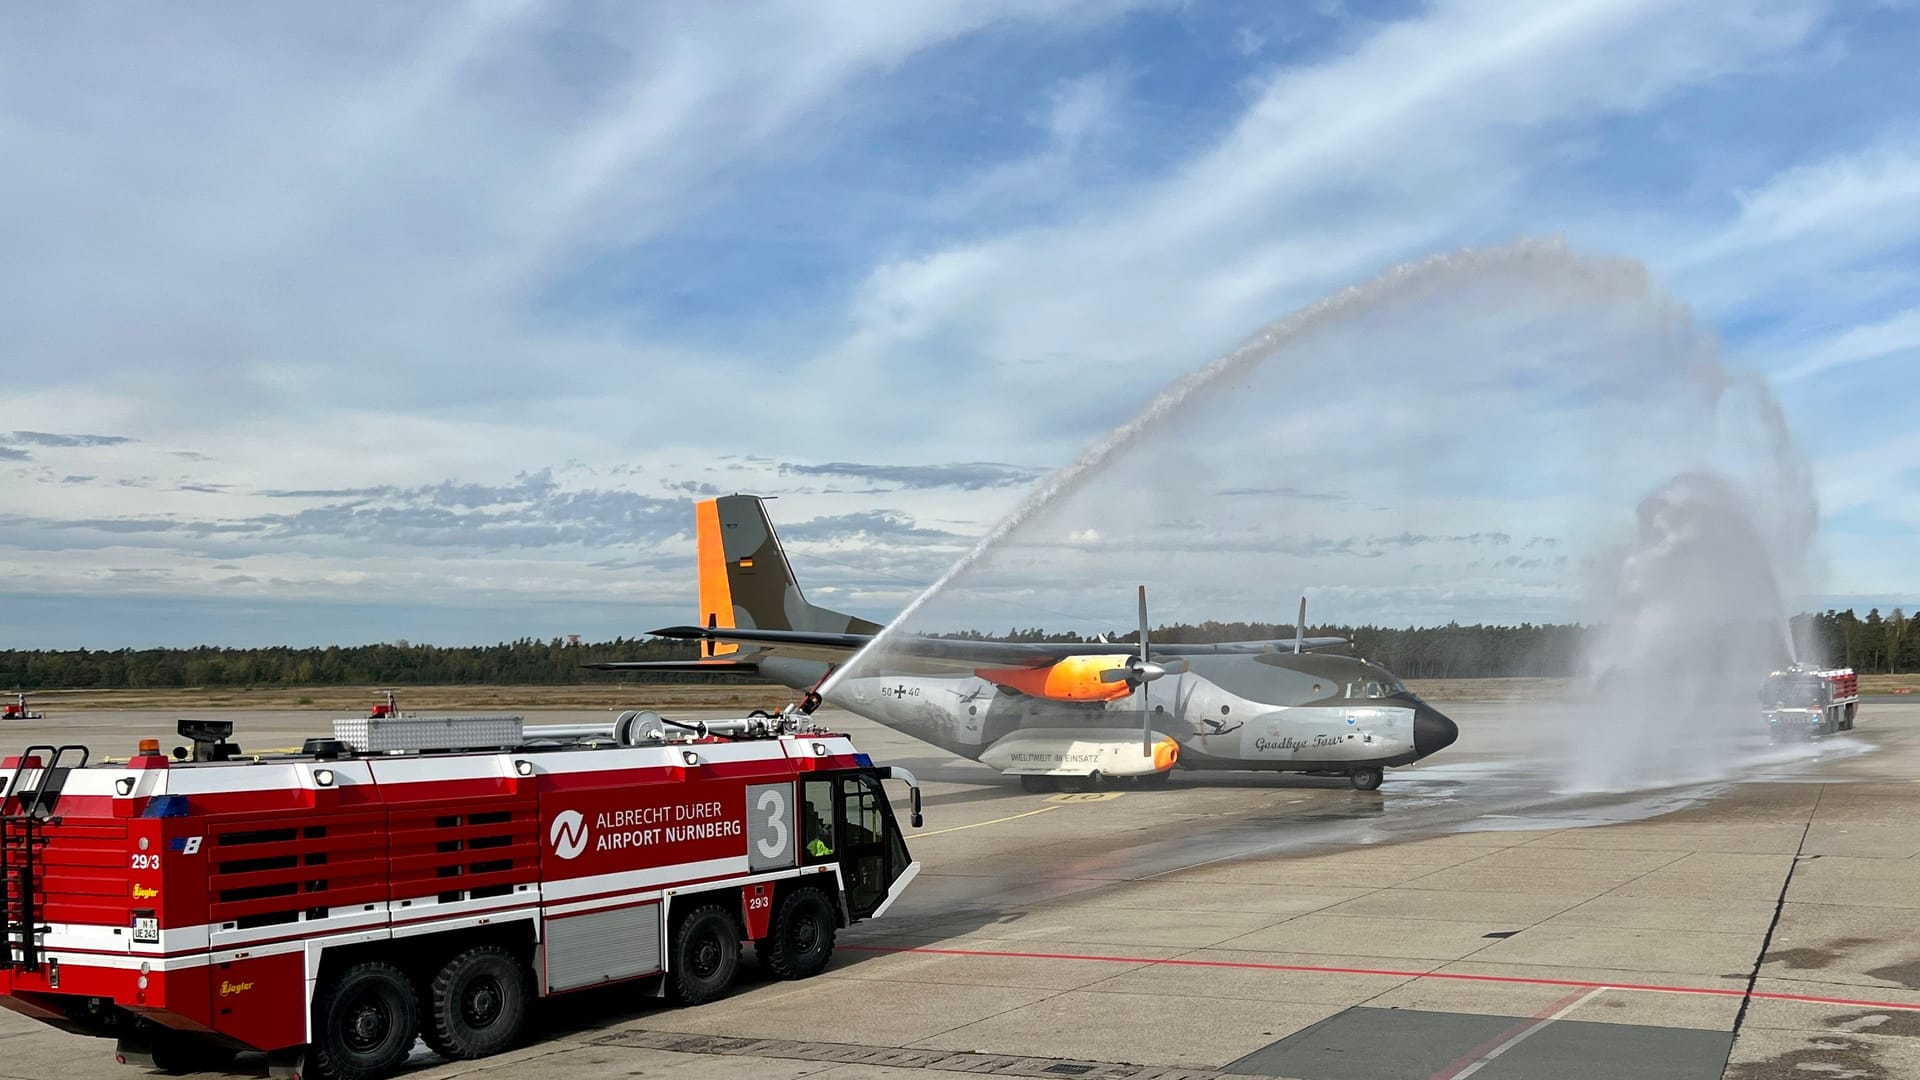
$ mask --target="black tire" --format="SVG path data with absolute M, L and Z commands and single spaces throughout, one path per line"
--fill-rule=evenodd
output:
M 393 1074 L 404 1064 L 419 1033 L 418 999 L 412 982 L 399 968 L 373 960 L 348 966 L 333 976 L 316 1000 L 314 1024 L 314 1075 L 329 1080 L 376 1080 Z
M 1355 790 L 1368 791 L 1377 790 L 1382 784 L 1384 777 L 1384 773 L 1382 769 L 1374 767 L 1356 769 L 1350 773 L 1350 781 Z
M 1039 794 L 1054 791 L 1057 785 L 1055 779 L 1049 776 L 1029 775 L 1022 775 L 1020 779 L 1023 790 L 1029 793 Z
M 1169 784 L 1171 774 L 1170 770 L 1143 775 L 1138 780 L 1138 785 L 1143 788 L 1164 788 Z
M 762 966 L 775 978 L 789 980 L 808 978 L 825 970 L 833 954 L 838 920 L 835 909 L 825 892 L 814 886 L 803 886 L 788 891 L 773 910 L 767 938 L 755 943 L 756 954 Z
M 495 1054 L 511 1045 L 519 1037 L 527 1012 L 529 997 L 526 970 L 512 950 L 496 945 L 478 945 L 459 953 L 442 966 L 431 982 L 428 998 L 428 1017 L 421 1030 L 425 1043 L 439 1055 L 450 1060 L 471 1060 Z
M 733 916 L 720 906 L 710 904 L 693 909 L 677 922 L 672 938 L 668 986 L 675 1000 L 684 1005 L 698 1005 L 720 998 L 729 991 L 738 973 L 740 949 L 740 929 Z

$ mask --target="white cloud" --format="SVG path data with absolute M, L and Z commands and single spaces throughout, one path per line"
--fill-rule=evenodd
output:
M 1063 199 L 1078 196 L 1088 158 L 1097 154 L 1101 142 L 1115 134 L 1125 87 L 1124 77 L 1116 71 L 1102 71 L 1061 80 L 1053 87 L 1045 108 L 1031 117 L 1031 127 L 1044 134 L 1044 143 L 1031 154 L 993 165 L 968 176 L 933 198 L 933 214 L 945 220 L 968 221 L 1054 207 Z
M 1920 307 L 1907 309 L 1885 319 L 1853 327 L 1812 348 L 1802 361 L 1778 375 L 1780 381 L 1789 382 L 1807 378 L 1842 366 L 1882 359 L 1920 350 Z
M 1883 142 L 1821 162 L 1793 167 L 1752 191 L 1740 194 L 1740 215 L 1724 234 L 1699 254 L 1708 257 L 1723 257 L 1821 234 L 1858 241 L 1874 239 L 1871 231 L 1884 229 L 1890 215 L 1903 223 L 1920 219 L 1920 155 L 1913 154 L 1909 140 L 1891 138 Z

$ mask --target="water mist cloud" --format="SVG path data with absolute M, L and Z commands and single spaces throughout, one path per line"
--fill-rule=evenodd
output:
M 1148 585 L 1153 621 L 1270 620 L 1303 593 L 1404 595 L 1408 624 L 1493 594 L 1577 608 L 1608 629 L 1590 662 L 1610 687 L 1663 687 L 1689 670 L 1704 670 L 1685 692 L 1598 709 L 1544 708 L 1541 723 L 1569 725 L 1563 744 L 1578 747 L 1567 783 L 1633 786 L 1666 782 L 1661 753 L 1695 766 L 1728 760 L 1740 719 L 1752 731 L 1752 689 L 1782 652 L 1785 597 L 1805 587 L 1817 513 L 1809 471 L 1766 385 L 1723 364 L 1715 340 L 1633 260 L 1577 254 L 1558 242 L 1529 240 L 1432 256 L 1334 294 L 1262 329 L 1239 348 L 1183 378 L 1032 493 L 893 624 L 920 633 L 969 628 L 967 596 L 994 592 L 1055 611 L 1114 610 L 1136 582 Z M 885 666 L 884 643 L 847 670 Z M 1113 596 L 1088 596 L 1087 581 L 1105 582 Z M 1318 619 L 1339 622 L 1344 613 L 1319 604 Z M 1301 492 L 1338 492 L 1341 499 L 1300 499 Z M 1303 545 L 1302 535 L 1351 539 Z

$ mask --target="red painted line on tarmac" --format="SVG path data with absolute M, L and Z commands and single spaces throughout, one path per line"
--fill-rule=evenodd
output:
M 1533 977 L 1302 965 L 1241 961 L 1155 958 L 948 948 L 841 944 L 842 951 L 1093 962 L 1228 969 L 1279 971 L 1546 986 L 1705 996 L 1747 997 L 1745 989 L 1714 987 L 1669 986 Z M 1755 999 L 1833 1005 L 1862 1008 L 1920 1012 L 1920 1005 L 1834 997 L 1757 991 L 1750 995 Z

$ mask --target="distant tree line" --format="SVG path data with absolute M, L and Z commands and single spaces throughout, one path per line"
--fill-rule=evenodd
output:
M 1851 610 L 1797 616 L 1793 623 L 1798 640 L 1814 642 L 1818 655 L 1837 666 L 1850 667 L 1861 673 L 1920 673 L 1920 612 L 1909 618 L 1899 607 L 1883 618 L 1876 607 L 1861 619 Z
M 1438 627 L 1396 628 L 1370 625 L 1309 627 L 1306 635 L 1343 637 L 1353 643 L 1349 652 L 1383 665 L 1403 678 L 1566 677 L 1578 674 L 1592 628 L 1576 624 L 1487 625 L 1451 623 Z M 1814 659 L 1866 673 L 1920 673 L 1920 615 L 1909 618 L 1898 608 L 1884 618 L 1876 608 L 1862 619 L 1851 610 L 1801 614 L 1792 618 L 1795 640 L 1808 643 Z M 1151 630 L 1151 641 L 1176 643 L 1293 638 L 1293 624 L 1208 621 L 1200 624 L 1171 624 Z M 1093 640 L 1076 634 L 1015 627 L 995 636 L 972 631 L 943 636 L 980 640 L 992 639 L 1042 643 Z M 1137 643 L 1137 631 L 1106 638 L 1116 644 Z
M 87 650 L 0 650 L 0 690 L 93 689 L 149 689 L 179 687 L 372 686 L 484 684 L 557 685 L 616 678 L 633 682 L 711 683 L 756 681 L 751 676 L 641 671 L 606 673 L 583 670 L 583 664 L 608 661 L 690 659 L 698 655 L 695 643 L 657 639 L 616 639 L 606 642 L 524 639 L 485 646 L 445 647 L 395 642 L 360 646 Z M 1571 624 L 1488 625 L 1451 623 L 1436 627 L 1324 626 L 1308 628 L 1308 635 L 1347 637 L 1352 653 L 1381 664 L 1405 678 L 1558 677 L 1577 675 L 1590 628 Z M 1866 673 L 1920 672 L 1920 615 L 1910 619 L 1898 608 L 1885 617 L 1875 608 L 1862 619 L 1850 610 L 1798 615 L 1793 620 L 1797 639 L 1812 642 L 1824 660 Z M 1174 643 L 1292 638 L 1292 624 L 1211 622 L 1166 624 L 1150 632 L 1153 641 Z M 998 636 L 968 631 L 947 637 L 1035 642 L 1086 642 L 1093 637 L 1017 626 Z M 1118 646 L 1137 641 L 1137 634 L 1108 637 Z
M 0 650 L 0 690 L 73 689 L 148 689 L 178 687 L 376 686 L 483 684 L 529 685 L 576 684 L 609 674 L 582 670 L 582 664 L 605 661 L 690 659 L 698 655 L 695 643 L 657 639 L 623 639 L 594 643 L 526 638 L 488 646 L 444 647 L 397 642 L 356 646 L 235 648 L 200 647 L 133 650 Z M 622 679 L 640 682 L 739 682 L 756 680 L 702 673 L 625 672 Z
M 1589 629 L 1575 625 L 1448 625 L 1425 628 L 1393 628 L 1368 625 L 1308 627 L 1307 637 L 1345 637 L 1352 645 L 1341 650 L 1380 664 L 1404 678 L 1547 677 L 1571 675 L 1577 670 L 1582 646 Z M 1150 630 L 1151 643 L 1199 643 L 1244 640 L 1293 639 L 1294 624 L 1207 621 L 1198 624 L 1174 623 Z M 1011 628 L 1004 636 L 970 632 L 946 636 L 982 640 L 992 638 L 1023 642 L 1073 642 L 1094 640 L 1071 633 L 1051 633 L 1041 629 Z M 1106 638 L 1117 645 L 1138 644 L 1137 631 Z

